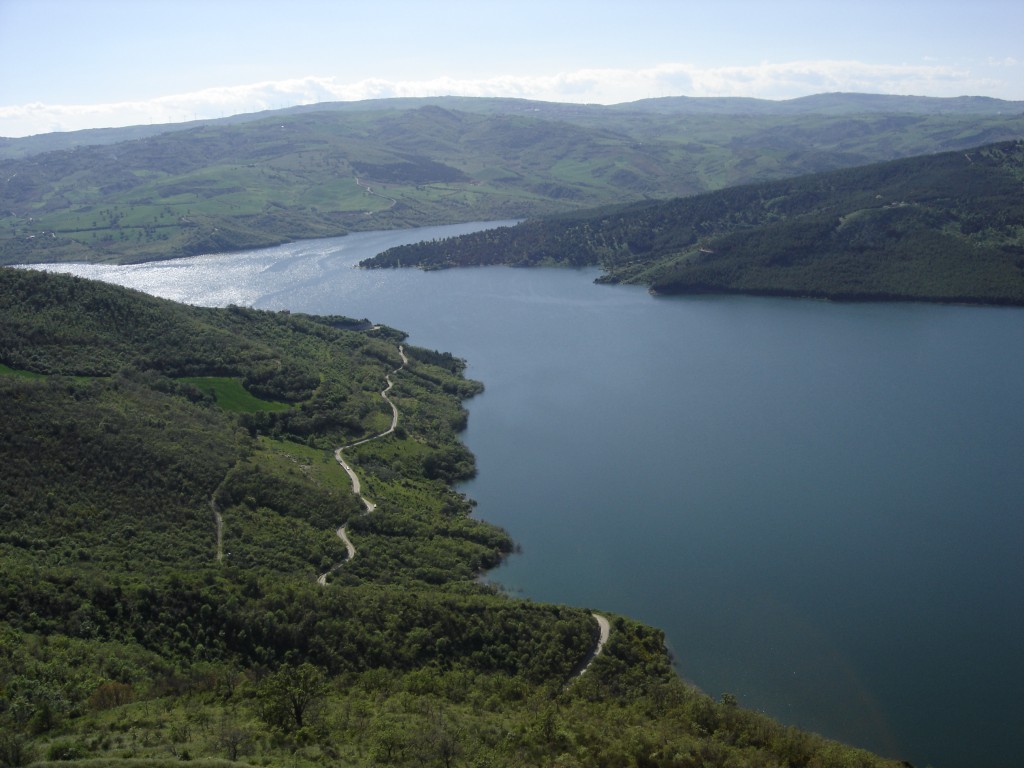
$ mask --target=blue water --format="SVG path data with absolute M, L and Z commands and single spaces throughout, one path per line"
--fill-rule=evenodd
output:
M 238 304 L 365 317 L 409 331 L 414 344 L 451 351 L 471 361 L 468 375 L 485 381 L 486 393 L 471 401 L 466 441 L 478 459 L 479 476 L 462 489 L 479 502 L 478 515 L 507 528 L 523 550 L 491 575 L 512 593 L 626 614 L 664 629 L 681 674 L 714 696 L 728 692 L 781 720 L 920 765 L 996 767 L 1015 765 L 1024 710 L 1024 310 L 914 304 L 849 304 L 743 297 L 653 298 L 640 288 L 593 285 L 596 270 L 482 268 L 442 272 L 354 270 L 353 264 L 391 244 L 467 231 L 476 225 L 391 233 L 366 233 L 251 252 L 129 267 L 71 267 L 73 271 L 200 305 Z

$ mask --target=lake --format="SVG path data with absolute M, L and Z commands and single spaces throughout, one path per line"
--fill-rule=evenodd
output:
M 716 697 L 725 691 L 774 718 L 920 765 L 1005 767 L 1016 763 L 1024 714 L 1024 310 L 917 304 L 839 304 L 817 301 L 740 297 L 653 298 L 641 288 L 594 285 L 597 270 L 481 268 L 440 272 L 355 270 L 353 264 L 391 245 L 478 229 L 480 223 L 305 242 L 257 251 L 125 267 L 76 265 L 58 268 L 203 306 L 235 304 L 367 318 L 407 330 L 411 343 L 452 352 L 469 360 L 468 376 L 484 381 L 487 392 L 471 401 L 466 441 L 478 459 L 479 476 L 462 489 L 479 502 L 478 515 L 509 530 L 523 550 L 490 576 L 513 594 L 618 612 L 664 629 L 681 675 Z

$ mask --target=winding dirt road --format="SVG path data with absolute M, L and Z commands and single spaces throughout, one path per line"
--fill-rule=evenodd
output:
M 363 502 L 367 514 L 373 512 L 376 508 L 376 504 L 362 494 L 360 480 L 355 472 L 342 456 L 342 452 L 346 449 L 358 446 L 381 438 L 393 433 L 397 427 L 399 419 L 399 411 L 393 401 L 387 396 L 394 385 L 391 376 L 396 374 L 408 365 L 408 359 L 402 345 L 397 345 L 402 364 L 385 377 L 387 385 L 381 392 L 381 396 L 392 409 L 392 420 L 388 429 L 378 434 L 338 447 L 335 451 L 336 460 L 349 477 L 352 484 L 353 493 Z M 328 571 L 318 577 L 318 583 L 322 586 L 326 586 L 328 576 L 342 566 L 344 562 L 352 561 L 356 554 L 356 549 L 348 536 L 344 526 L 337 528 L 336 534 L 345 545 L 347 552 L 347 559 L 342 563 L 338 563 Z

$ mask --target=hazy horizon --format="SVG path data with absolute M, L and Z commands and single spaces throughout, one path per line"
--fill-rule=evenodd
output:
M 411 96 L 501 96 L 559 102 L 611 104 L 665 96 L 733 96 L 780 100 L 836 91 L 941 97 L 980 96 L 1024 101 L 1024 7 L 1007 0 L 981 0 L 970 4 L 912 0 L 895 7 L 878 1 L 821 4 L 790 0 L 770 4 L 729 0 L 713 5 L 647 0 L 626 3 L 577 0 L 498 2 L 384 0 L 371 6 L 303 0 L 284 7 L 266 0 L 207 2 L 188 0 L 129 3 L 118 0 L 0 0 L 0 136 L 17 137 L 49 132 L 206 119 L 313 103 Z

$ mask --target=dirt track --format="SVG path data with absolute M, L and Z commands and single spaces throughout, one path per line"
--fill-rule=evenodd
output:
M 387 385 L 381 392 L 381 396 L 392 409 L 392 420 L 388 429 L 378 434 L 338 447 L 335 451 L 335 458 L 351 480 L 353 492 L 363 503 L 366 508 L 366 513 L 372 513 L 376 508 L 376 504 L 366 497 L 362 495 L 361 484 L 357 474 L 344 459 L 342 454 L 344 450 L 376 440 L 393 433 L 397 427 L 399 419 L 399 412 L 393 401 L 387 395 L 394 386 L 391 376 L 401 371 L 408 363 L 408 359 L 404 352 L 404 347 L 399 344 L 398 349 L 402 361 L 401 365 L 385 377 Z M 347 556 L 346 562 L 350 561 L 356 556 L 356 548 L 348 537 L 343 525 L 337 529 L 336 533 L 346 546 Z M 318 577 L 318 581 L 322 586 L 326 586 L 328 575 L 342 566 L 341 562 L 331 569 Z

